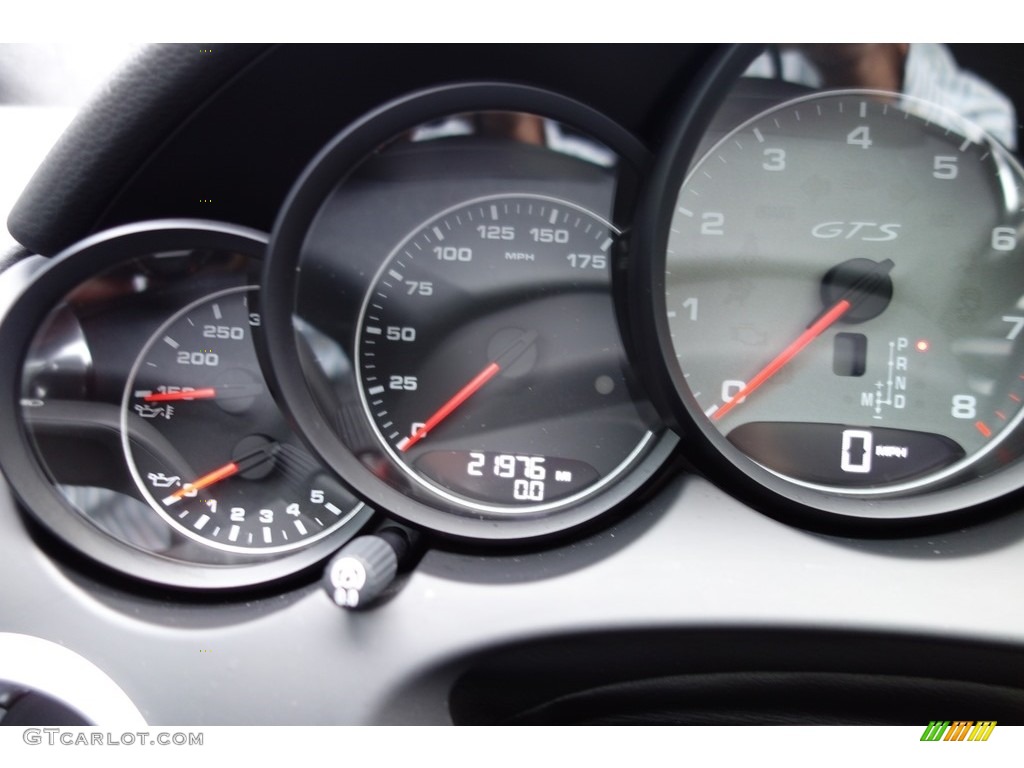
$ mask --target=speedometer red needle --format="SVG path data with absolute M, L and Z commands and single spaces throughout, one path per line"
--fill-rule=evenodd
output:
M 214 387 L 203 388 L 185 391 L 158 393 L 152 393 L 143 397 L 144 402 L 158 402 L 199 399 L 217 398 L 217 391 Z
M 497 362 L 491 362 L 432 415 L 415 433 L 401 441 L 397 447 L 404 452 L 408 450 L 468 399 L 501 370 Z
M 231 462 L 204 475 L 192 482 L 184 484 L 181 488 L 163 499 L 164 505 L 169 505 L 178 501 L 187 494 L 197 491 L 212 485 L 237 473 L 240 469 L 239 465 L 235 462 Z
M 841 299 L 813 323 L 758 373 L 733 397 L 712 413 L 711 420 L 717 420 L 723 417 L 738 404 L 768 380 L 805 348 L 809 344 L 851 308 L 851 300 Z

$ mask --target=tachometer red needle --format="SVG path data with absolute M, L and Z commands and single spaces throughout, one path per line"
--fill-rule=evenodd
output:
M 399 442 L 398 447 L 403 453 L 415 444 L 483 386 L 501 370 L 497 362 L 491 362 L 464 386 L 426 421 L 415 433 Z
M 732 398 L 711 414 L 711 420 L 717 420 L 723 417 L 746 397 L 756 390 L 790 361 L 818 336 L 849 310 L 852 305 L 848 299 L 841 299 L 813 323 L 758 373 Z
M 215 398 L 217 395 L 217 390 L 211 387 L 184 391 L 160 393 L 152 393 L 141 398 L 146 402 L 158 402 Z
M 165 505 L 169 505 L 177 502 L 187 494 L 210 486 L 239 472 L 240 468 L 236 462 L 231 462 L 204 475 L 190 483 L 186 483 L 178 490 L 166 497 L 162 500 Z

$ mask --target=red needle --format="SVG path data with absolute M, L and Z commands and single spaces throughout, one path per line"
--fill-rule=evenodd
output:
M 405 452 L 421 439 L 498 373 L 501 369 L 497 362 L 493 362 L 488 365 L 469 382 L 464 386 L 426 421 L 415 433 L 399 442 L 398 449 Z
M 211 387 L 206 388 L 183 391 L 160 393 L 152 393 L 142 398 L 146 402 L 159 402 L 198 399 L 215 398 L 217 395 L 217 390 Z
M 759 372 L 733 397 L 712 413 L 711 420 L 718 420 L 768 380 L 798 354 L 819 335 L 840 318 L 852 305 L 848 299 L 841 299 L 803 332 L 766 366 Z
M 191 483 L 186 483 L 178 490 L 163 499 L 164 505 L 169 505 L 178 501 L 187 494 L 204 488 L 214 484 L 235 474 L 240 470 L 239 466 L 236 462 L 231 462 L 204 475 Z

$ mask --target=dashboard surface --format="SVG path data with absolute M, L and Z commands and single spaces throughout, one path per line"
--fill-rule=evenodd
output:
M 390 248 L 422 236 L 443 241 L 435 214 L 466 211 L 465 201 L 522 202 L 524 177 L 543 203 L 573 201 L 592 220 L 624 231 L 620 273 L 554 293 L 599 295 L 601 318 L 614 315 L 626 349 L 621 384 L 656 446 L 622 471 L 626 481 L 601 509 L 564 525 L 519 535 L 514 515 L 478 502 L 479 521 L 512 533 L 482 537 L 475 529 L 438 526 L 394 500 L 413 469 L 377 494 L 368 478 L 337 491 L 362 511 L 345 535 L 254 579 L 178 579 L 98 561 L 97 552 L 63 539 L 47 521 L 62 510 L 33 515 L 13 491 L 20 478 L 0 479 L 0 574 L 11 587 L 0 590 L 0 630 L 56 642 L 102 669 L 150 724 L 749 723 L 918 723 L 954 699 L 979 710 L 966 715 L 1024 723 L 1024 617 L 1011 606 L 1024 581 L 1024 518 L 1014 456 L 1007 471 L 992 470 L 1001 491 L 981 504 L 957 487 L 938 517 L 880 526 L 790 511 L 786 498 L 758 493 L 710 458 L 708 441 L 663 403 L 668 387 L 648 358 L 656 348 L 636 326 L 650 309 L 627 263 L 647 255 L 635 249 L 647 188 L 676 125 L 709 117 L 709 78 L 733 52 L 730 46 L 533 46 L 514 57 L 492 46 L 215 46 L 215 59 L 184 45 L 152 47 L 82 114 L 40 169 L 7 223 L 19 244 L 0 280 L 5 311 L 63 252 L 97 233 L 150 221 L 213 221 L 271 238 L 270 259 L 278 256 L 283 211 L 295 203 L 295 186 L 334 138 L 401 96 L 442 86 L 497 81 L 542 89 L 572 99 L 636 136 L 638 181 L 614 186 L 596 161 L 580 159 L 585 133 L 570 132 L 570 149 L 554 157 L 525 142 L 490 150 L 455 134 L 418 147 L 391 143 L 324 204 L 343 210 L 347 194 L 363 202 L 321 229 L 319 244 L 351 237 L 339 268 L 321 264 L 312 290 L 322 292 L 318 334 L 336 323 L 349 356 L 359 328 L 365 341 L 380 332 L 359 314 L 362 298 L 388 266 Z M 415 549 L 380 602 L 354 612 L 334 605 L 320 584 L 324 559 L 356 532 L 370 533 L 394 522 L 412 533 Z M 179 289 L 179 297 L 141 291 L 138 330 L 103 330 L 125 353 L 108 400 L 120 404 L 128 368 L 152 360 L 177 313 L 217 289 L 254 285 L 267 273 L 251 267 L 245 277 Z M 1024 62 L 1012 45 L 988 57 L 973 46 L 952 46 L 953 55 L 1003 90 L 1022 112 L 1014 76 Z M 350 442 L 370 441 L 355 461 L 375 469 L 389 454 L 364 422 Z M 537 224 L 530 219 L 498 219 L 479 237 L 511 240 Z M 792 94 L 749 97 L 728 119 L 733 126 Z M 410 299 L 393 311 L 396 341 L 412 327 Z M 491 355 L 515 366 L 503 350 L 533 336 L 518 330 Z M 408 497 L 442 510 L 428 488 Z M 79 712 L 101 711 L 96 701 L 69 702 Z M 232 555 L 197 567 L 232 568 Z M 453 244 L 437 261 L 461 258 Z M 126 103 L 124 121 L 105 118 Z M 304 422 L 286 407 L 291 428 Z M 498 167 L 521 186 L 503 184 Z M 567 360 L 579 337 L 559 351 Z

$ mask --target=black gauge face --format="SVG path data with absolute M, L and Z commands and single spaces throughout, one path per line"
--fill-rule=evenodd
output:
M 979 129 L 932 105 L 890 94 L 852 91 L 800 98 L 757 116 L 720 141 L 691 172 L 679 192 L 667 245 L 665 294 L 668 326 L 690 408 L 754 461 L 799 484 L 854 495 L 909 491 L 956 475 L 993 451 L 1020 423 L 1024 398 L 1024 275 L 1021 270 L 1022 176 L 1017 162 Z
M 256 287 L 227 289 L 200 300 L 179 311 L 154 333 L 137 359 L 127 383 L 122 412 L 122 441 L 132 475 L 150 506 L 181 533 L 216 549 L 243 552 L 278 553 L 302 547 L 340 528 L 357 516 L 363 506 L 322 468 L 297 441 L 278 410 L 262 377 L 253 345 L 252 328 L 259 326 L 261 317 L 248 303 Z
M 455 508 L 492 513 L 521 513 L 554 510 L 589 496 L 624 472 L 653 437 L 640 417 L 629 388 L 610 295 L 611 251 L 618 232 L 595 214 L 560 199 L 522 194 L 479 198 L 445 211 L 411 232 L 386 259 L 367 293 L 358 324 L 356 353 L 360 396 L 376 435 L 392 460 L 413 481 Z

